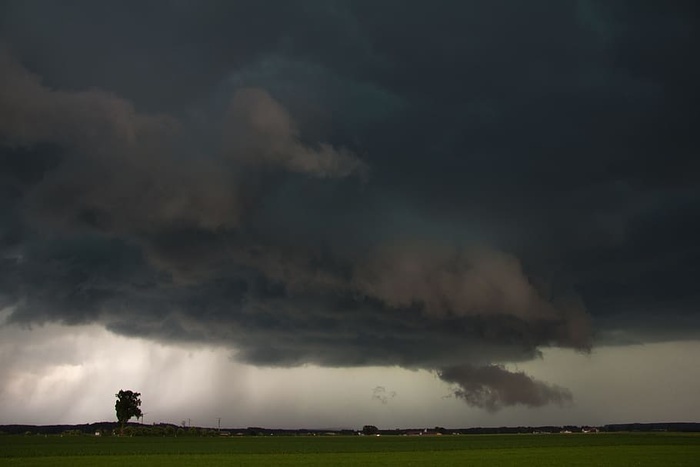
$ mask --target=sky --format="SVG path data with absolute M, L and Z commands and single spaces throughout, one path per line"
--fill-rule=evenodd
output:
M 700 371 L 694 361 L 700 350 L 700 144 L 698 140 L 700 63 L 699 12 L 695 1 L 655 2 L 586 0 L 514 1 L 167 1 L 0 1 L 0 423 L 82 423 L 115 419 L 114 394 L 123 388 L 142 393 L 144 421 L 213 426 L 291 428 L 434 427 L 589 424 L 700 420 Z

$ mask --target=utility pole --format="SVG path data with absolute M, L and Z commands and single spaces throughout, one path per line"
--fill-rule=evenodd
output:
M 218 430 L 220 433 L 221 421 L 221 417 L 219 417 L 217 418 L 218 422 Z

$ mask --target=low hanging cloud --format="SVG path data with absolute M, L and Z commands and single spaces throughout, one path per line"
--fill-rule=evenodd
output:
M 549 295 L 535 286 L 515 255 L 474 242 L 462 247 L 436 239 L 412 240 L 408 234 L 393 232 L 359 247 L 352 246 L 352 230 L 318 245 L 311 241 L 295 241 L 260 220 L 279 211 L 280 190 L 289 189 L 302 176 L 307 186 L 327 186 L 347 178 L 365 179 L 369 167 L 348 149 L 305 141 L 288 111 L 262 88 L 244 88 L 236 91 L 224 122 L 220 152 L 191 152 L 188 124 L 168 114 L 141 114 L 129 100 L 101 91 L 53 91 L 5 51 L 0 58 L 6 69 L 0 92 L 0 135 L 5 145 L 6 177 L 20 194 L 11 203 L 17 235 L 9 242 L 0 262 L 0 296 L 13 311 L 9 323 L 59 322 L 72 325 L 98 323 L 117 333 L 173 342 L 199 342 L 230 346 L 239 360 L 259 365 L 294 366 L 310 363 L 330 366 L 398 365 L 410 368 L 440 369 L 441 379 L 461 385 L 457 395 L 473 405 L 492 410 L 518 403 L 534 406 L 566 400 L 566 392 L 485 365 L 533 358 L 541 346 L 555 345 L 585 350 L 590 346 L 589 318 L 582 304 Z M 22 159 L 42 145 L 51 145 L 57 154 L 51 164 L 28 163 Z M 289 224 L 305 206 L 301 197 L 284 213 Z M 386 404 L 396 393 L 377 388 L 372 398 Z
M 503 5 L 498 2 L 458 2 L 427 14 L 423 4 L 405 2 L 400 14 L 382 2 L 313 3 L 306 9 L 284 1 L 263 9 L 253 0 L 184 6 L 179 2 L 147 2 L 137 22 L 127 4 L 81 1 L 55 6 L 49 2 L 3 2 L 0 6 L 0 72 L 0 309 L 10 310 L 6 326 L 42 323 L 97 324 L 117 333 L 173 343 L 192 342 L 228 347 L 240 361 L 267 366 L 396 366 L 434 370 L 469 404 L 489 410 L 519 405 L 569 404 L 569 392 L 500 366 L 535 358 L 549 345 L 587 351 L 602 334 L 617 342 L 698 338 L 697 239 L 700 235 L 698 140 L 690 122 L 697 120 L 697 19 L 692 2 L 556 2 Z
M 418 305 L 428 314 L 440 317 L 502 317 L 525 326 L 550 323 L 549 338 L 560 345 L 583 349 L 589 345 L 590 330 L 586 311 L 579 303 L 573 302 L 554 303 L 533 285 L 522 269 L 519 261 L 511 255 L 489 248 L 477 247 L 466 249 L 417 242 L 398 243 L 387 246 L 370 256 L 365 263 L 358 265 L 355 283 L 358 289 L 380 300 L 390 307 L 400 308 Z
M 481 408 L 494 412 L 508 406 L 521 405 L 532 407 L 538 407 L 553 403 L 561 406 L 570 405 L 573 401 L 573 396 L 569 390 L 545 383 L 534 379 L 522 372 L 511 372 L 498 365 L 491 365 L 479 367 L 466 365 L 440 369 L 437 374 L 443 380 L 458 387 L 454 391 L 454 396 L 463 400 L 470 406 Z

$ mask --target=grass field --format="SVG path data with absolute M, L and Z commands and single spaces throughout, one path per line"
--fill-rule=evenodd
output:
M 612 434 L 494 435 L 469 435 L 410 437 L 393 436 L 371 437 L 292 437 L 173 438 L 123 437 L 0 436 L 0 465 L 15 466 L 185 466 L 247 465 L 314 466 L 340 466 L 363 465 L 404 466 L 418 465 L 465 466 L 700 466 L 700 436 L 692 434 L 621 434 Z

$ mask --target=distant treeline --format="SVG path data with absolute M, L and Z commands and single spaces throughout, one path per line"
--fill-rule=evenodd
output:
M 568 425 L 562 426 L 553 426 L 483 427 L 448 429 L 441 427 L 407 429 L 371 430 L 371 435 L 420 436 L 427 435 L 473 434 L 564 433 L 629 432 L 700 432 L 700 423 L 686 422 L 665 422 L 663 423 L 645 423 L 611 424 L 597 427 Z M 131 423 L 126 426 L 124 436 L 324 436 L 340 436 L 369 434 L 366 426 L 359 430 L 348 429 L 336 430 L 290 429 L 273 429 L 257 427 L 219 429 L 185 426 L 164 423 L 149 425 Z M 115 422 L 100 422 L 96 423 L 72 425 L 0 425 L 0 434 L 49 435 L 78 436 L 84 435 L 101 436 L 116 436 L 119 432 L 119 424 Z
M 117 435 L 120 431 L 120 426 L 118 422 L 96 422 L 98 423 L 71 425 L 23 425 L 19 424 L 13 425 L 0 425 L 0 434 L 21 434 L 30 435 L 34 434 L 47 435 L 62 435 L 66 436 L 87 435 L 108 436 Z M 189 435 L 201 436 L 206 435 L 219 435 L 216 429 L 193 427 L 187 427 L 164 423 L 149 425 L 134 423 L 128 423 L 124 430 L 124 436 L 166 436 Z
M 641 423 L 619 424 L 605 425 L 602 430 L 609 432 L 617 432 L 621 431 L 632 432 L 648 432 L 657 431 L 680 432 L 700 432 L 700 423 L 686 422 L 670 422 L 668 423 Z

